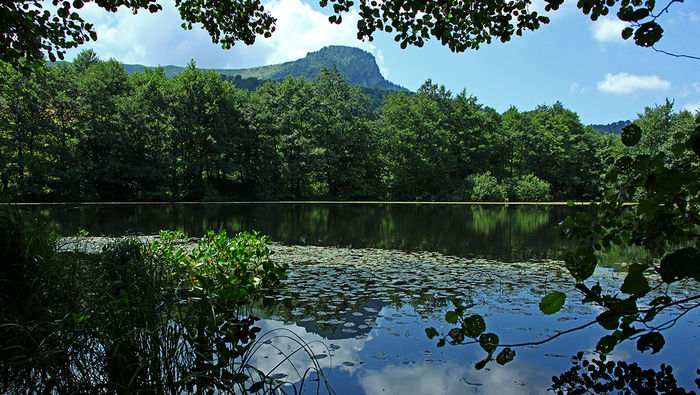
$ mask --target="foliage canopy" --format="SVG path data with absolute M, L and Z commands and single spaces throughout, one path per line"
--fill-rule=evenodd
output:
M 548 17 L 532 10 L 532 0 L 517 0 L 499 1 L 481 0 L 466 2 L 458 1 L 410 0 L 360 0 L 357 38 L 371 40 L 377 31 L 394 34 L 394 39 L 403 48 L 412 45 L 421 47 L 431 36 L 455 52 L 478 48 L 495 40 L 507 42 L 515 35 L 521 35 L 528 30 L 535 30 L 550 22 Z M 66 50 L 97 38 L 95 26 L 81 17 L 80 9 L 93 0 L 52 1 L 55 11 L 47 10 L 43 2 L 36 0 L 0 1 L 0 60 L 21 68 L 26 72 L 41 65 L 45 55 L 52 61 L 63 59 Z M 196 0 L 174 0 L 183 21 L 182 27 L 190 31 L 195 24 L 200 24 L 209 34 L 214 43 L 220 43 L 224 49 L 230 48 L 239 40 L 249 45 L 254 43 L 257 36 L 270 37 L 275 29 L 275 19 L 264 8 L 260 0 L 210 1 Z M 656 7 L 656 0 L 579 0 L 576 6 L 594 21 L 617 8 L 617 18 L 630 24 L 621 32 L 624 39 L 632 38 L 638 46 L 651 47 L 661 39 L 664 30 L 656 21 L 674 3 L 681 0 L 672 0 L 663 8 Z M 144 10 L 154 13 L 163 8 L 154 0 L 94 0 L 95 5 L 113 13 L 123 6 L 136 12 Z M 328 18 L 331 23 L 342 23 L 342 13 L 348 12 L 356 5 L 354 0 L 320 0 L 322 8 L 332 4 L 334 14 Z M 545 11 L 557 10 L 564 0 L 546 0 Z

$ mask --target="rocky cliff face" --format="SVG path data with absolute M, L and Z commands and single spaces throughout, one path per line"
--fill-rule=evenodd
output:
M 317 75 L 322 66 L 331 67 L 335 65 L 340 73 L 348 79 L 350 84 L 393 90 L 405 90 L 402 87 L 386 80 L 381 73 L 374 57 L 371 53 L 356 48 L 344 46 L 327 46 L 318 51 L 308 53 L 306 57 L 298 60 L 282 64 L 283 68 L 277 73 L 273 79 L 282 79 L 288 75 L 301 76 L 310 79 Z

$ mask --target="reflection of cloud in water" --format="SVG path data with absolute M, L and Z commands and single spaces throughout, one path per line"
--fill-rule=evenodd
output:
M 368 371 L 360 375 L 359 381 L 362 388 L 366 394 L 451 394 L 478 393 L 503 395 L 514 394 L 524 394 L 531 390 L 540 393 L 545 389 L 531 383 L 540 383 L 550 377 L 552 373 L 534 366 L 521 364 L 514 362 L 502 367 L 493 363 L 485 370 L 477 371 L 471 366 L 462 366 L 454 364 L 438 365 L 431 365 L 423 364 L 411 366 L 391 365 L 377 371 Z
M 314 364 L 309 354 L 303 350 L 296 352 L 300 347 L 299 341 L 301 340 L 309 346 L 314 355 L 327 355 L 317 359 L 318 363 L 325 371 L 330 367 L 342 366 L 342 370 L 352 373 L 358 367 L 343 365 L 343 362 L 353 362 L 359 359 L 358 354 L 372 338 L 371 334 L 360 338 L 339 339 L 329 340 L 314 333 L 309 333 L 306 329 L 295 324 L 286 325 L 278 321 L 263 319 L 255 324 L 262 329 L 258 335 L 257 339 L 263 342 L 270 340 L 269 344 L 263 343 L 260 348 L 252 356 L 249 363 L 257 369 L 268 374 L 284 374 L 288 375 L 286 380 L 291 381 L 299 380 L 306 370 L 314 368 Z M 276 366 L 285 359 L 285 355 L 291 357 L 277 368 Z M 293 336 L 289 331 L 294 332 Z

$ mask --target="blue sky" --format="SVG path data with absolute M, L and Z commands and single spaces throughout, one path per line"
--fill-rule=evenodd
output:
M 675 101 L 675 109 L 700 110 L 700 61 L 667 56 L 622 40 L 619 33 L 625 25 L 613 17 L 592 22 L 575 7 L 575 1 L 567 0 L 559 11 L 548 13 L 552 23 L 504 44 L 500 42 L 482 46 L 478 51 L 453 53 L 433 40 L 422 48 L 401 49 L 390 34 L 378 33 L 372 43 L 356 40 L 356 13 L 347 14 L 340 26 L 328 24 L 329 9 L 321 9 L 316 1 L 286 0 L 265 1 L 266 7 L 277 19 L 277 30 L 271 39 L 259 38 L 253 46 L 238 45 L 227 51 L 211 43 L 208 33 L 201 30 L 183 31 L 177 11 L 170 0 L 163 3 L 164 10 L 156 14 L 145 12 L 133 15 L 127 10 L 109 14 L 89 3 L 82 11 L 83 18 L 97 26 L 98 39 L 68 53 L 67 60 L 85 48 L 93 48 L 101 58 L 114 58 L 124 63 L 138 63 L 148 65 L 184 65 L 193 58 L 201 68 L 244 68 L 295 60 L 326 45 L 347 45 L 361 48 L 374 54 L 385 78 L 414 91 L 428 78 L 457 93 L 463 90 L 501 113 L 512 105 L 523 111 L 560 101 L 568 108 L 577 112 L 584 123 L 605 123 L 635 118 L 645 107 L 664 103 L 667 98 Z M 658 19 L 664 30 L 664 37 L 657 47 L 668 51 L 700 56 L 700 1 L 688 0 L 671 5 L 669 13 Z M 541 6 L 542 0 L 535 0 L 535 7 Z

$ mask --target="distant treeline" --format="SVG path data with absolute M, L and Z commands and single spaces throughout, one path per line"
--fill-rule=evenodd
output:
M 625 153 L 617 136 L 605 136 L 580 123 L 578 116 L 558 103 L 526 112 L 511 108 L 501 115 L 463 92 L 456 95 L 428 80 L 414 95 L 400 92 L 382 96 L 380 110 L 374 110 L 369 97 L 359 87 L 349 86 L 337 70 L 326 68 L 313 80 L 291 77 L 279 82 L 267 82 L 253 91 L 239 89 L 213 71 L 200 71 L 192 64 L 171 80 L 159 69 L 128 75 L 116 60 L 103 61 L 91 56 L 80 56 L 71 64 L 56 64 L 27 77 L 3 65 L 0 74 L 0 192 L 15 201 L 132 201 L 330 199 L 499 201 L 589 199 L 598 194 L 607 159 Z M 673 113 L 671 103 L 647 109 L 636 121 L 649 137 L 648 149 L 664 149 L 665 134 L 692 129 L 693 117 L 689 112 Z

